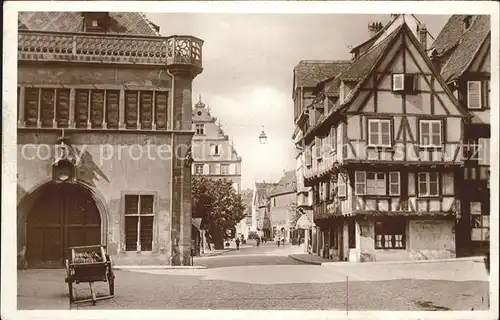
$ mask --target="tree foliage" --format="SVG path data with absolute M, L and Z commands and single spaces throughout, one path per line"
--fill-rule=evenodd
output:
M 230 181 L 209 179 L 202 176 L 193 176 L 192 181 L 192 216 L 202 218 L 202 228 L 208 232 L 212 237 L 218 240 L 224 235 L 226 231 L 232 228 L 245 217 L 245 207 L 241 197 L 234 189 Z

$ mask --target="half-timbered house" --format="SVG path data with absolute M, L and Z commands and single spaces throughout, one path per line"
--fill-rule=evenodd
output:
M 116 264 L 191 264 L 191 168 L 186 160 L 192 137 L 191 81 L 202 71 L 201 52 L 203 41 L 191 36 L 160 37 L 159 29 L 138 12 L 19 12 L 18 56 L 17 157 L 18 259 L 22 267 L 44 267 L 61 267 L 68 256 L 68 246 L 104 244 Z
M 460 167 L 463 163 L 461 149 L 464 119 L 468 118 L 468 112 L 460 105 L 430 61 L 421 42 L 417 39 L 418 31 L 412 30 L 403 18 L 400 23 L 375 41 L 366 51 L 354 59 L 346 70 L 325 83 L 311 106 L 322 113 L 318 120 L 304 133 L 303 142 L 305 153 L 304 182 L 313 188 L 314 221 L 320 228 L 318 253 L 333 259 L 349 261 L 369 261 L 455 257 L 455 223 L 460 214 L 460 202 L 457 196 L 458 181 L 461 176 Z
M 463 183 L 458 190 L 462 191 L 460 196 L 462 201 L 462 214 L 457 227 L 457 254 L 464 255 L 489 252 L 490 194 L 489 185 L 490 155 L 489 150 L 491 133 L 490 106 L 490 48 L 491 36 L 490 17 L 485 15 L 454 15 L 447 22 L 431 47 L 429 55 L 450 89 L 463 107 L 467 109 L 472 116 L 469 122 L 465 124 L 463 137 L 464 147 L 464 158 Z

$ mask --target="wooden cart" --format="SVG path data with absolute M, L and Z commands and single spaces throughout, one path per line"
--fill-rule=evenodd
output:
M 68 283 L 70 303 L 92 302 L 94 306 L 98 300 L 108 299 L 114 297 L 114 274 L 110 258 L 103 245 L 95 245 L 89 246 L 69 247 L 70 259 L 66 259 L 66 270 L 67 276 L 64 282 Z M 76 300 L 76 288 L 72 285 L 86 282 L 89 283 L 91 294 L 91 299 Z M 95 291 L 94 282 L 108 282 L 110 295 L 97 297 Z

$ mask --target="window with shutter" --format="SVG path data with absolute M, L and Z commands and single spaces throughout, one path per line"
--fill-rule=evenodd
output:
M 75 124 L 76 128 L 87 128 L 89 109 L 89 90 L 76 90 L 76 94 L 75 101 L 76 99 L 75 112 Z
M 202 164 L 195 164 L 195 174 L 204 174 L 203 168 L 204 170 L 204 165 Z
M 104 115 L 104 90 L 91 90 L 91 118 L 90 120 L 92 129 L 93 128 L 102 128 L 103 121 Z
M 490 165 L 490 160 L 489 162 L 490 156 L 490 139 L 486 138 L 479 138 L 479 144 L 478 161 L 479 165 Z
M 152 251 L 154 216 L 154 195 L 125 195 L 125 246 L 126 251 Z
M 119 126 L 119 98 L 120 92 L 117 90 L 106 90 L 106 118 L 107 128 L 113 129 L 117 129 Z
M 164 92 L 158 91 L 156 92 L 155 93 L 155 117 L 156 129 L 166 129 L 167 127 L 167 110 L 168 92 Z
M 405 249 L 405 241 L 406 221 L 402 219 L 395 219 L 388 221 L 375 221 L 375 249 Z
M 58 127 L 65 128 L 69 126 L 69 110 L 70 90 L 68 89 L 57 89 L 56 94 L 57 94 L 56 101 L 56 121 Z
M 308 167 L 310 167 L 312 164 L 312 158 L 311 149 L 310 147 L 306 147 L 304 150 L 305 161 L 305 165 Z
M 153 113 L 153 92 L 151 91 L 141 91 L 140 94 L 140 118 L 141 128 L 144 129 L 152 129 Z
M 404 74 L 393 74 L 392 85 L 393 92 L 394 91 L 400 91 L 404 90 Z
M 366 193 L 366 172 L 362 171 L 356 171 L 355 174 L 355 189 L 356 195 L 365 195 Z
M 368 140 L 369 146 L 380 147 L 388 147 L 392 146 L 391 135 L 392 137 L 391 130 L 391 120 L 387 119 L 368 119 Z
M 481 81 L 468 81 L 467 84 L 467 105 L 469 109 L 481 109 Z
M 481 85 L 482 91 L 482 99 L 481 99 L 483 103 L 482 104 L 483 108 L 489 109 L 490 107 L 490 81 L 488 80 L 482 82 L 482 87 Z
M 419 124 L 420 134 L 420 147 L 440 147 L 442 144 L 442 124 L 441 120 L 420 120 Z
M 40 106 L 41 112 L 41 127 L 52 127 L 53 125 L 54 117 L 55 89 L 42 89 L 41 92 L 41 108 Z
M 125 94 L 125 116 L 126 128 L 129 129 L 136 129 L 137 127 L 138 113 L 137 115 L 138 109 L 138 91 L 126 91 Z
M 342 197 L 343 198 L 347 197 L 347 183 L 345 179 L 344 174 L 339 173 L 338 176 L 338 191 L 337 193 L 338 197 Z
M 390 172 L 389 175 L 389 194 L 393 196 L 399 196 L 400 194 L 400 173 L 398 172 Z
M 424 172 L 418 174 L 418 193 L 420 197 L 424 197 L 439 196 L 439 180 L 437 172 Z

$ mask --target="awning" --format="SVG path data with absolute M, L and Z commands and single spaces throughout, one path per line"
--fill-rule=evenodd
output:
M 201 230 L 201 226 L 202 218 L 192 218 L 192 226 L 196 227 L 199 230 Z
M 307 216 L 307 214 L 302 214 L 299 219 L 298 219 L 296 224 L 296 228 L 301 229 L 308 229 L 312 227 L 313 225 L 313 224 Z

